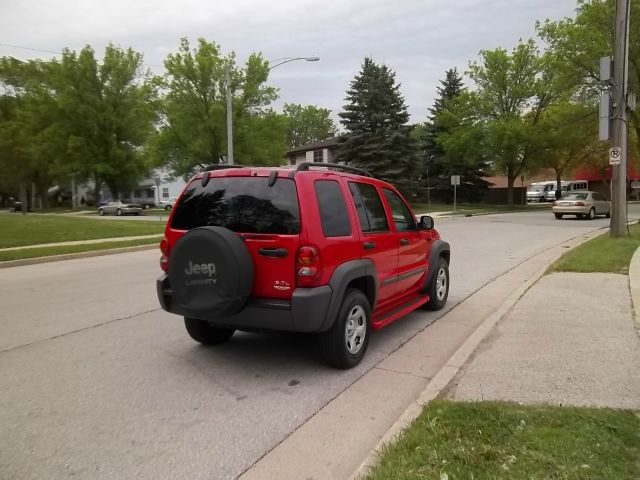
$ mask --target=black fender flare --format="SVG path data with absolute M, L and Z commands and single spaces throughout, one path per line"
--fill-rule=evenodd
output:
M 442 256 L 447 260 L 447 263 L 450 263 L 450 247 L 449 243 L 442 240 L 435 240 L 432 245 L 429 257 L 429 269 L 422 288 L 422 291 L 425 292 L 429 291 L 430 286 L 434 275 L 435 275 L 435 270 L 433 267 L 436 263 L 439 257 Z
M 339 265 L 332 274 L 329 284 L 332 290 L 332 294 L 330 303 L 323 326 L 319 331 L 325 331 L 331 328 L 336 319 L 340 307 L 344 298 L 348 285 L 355 280 L 362 279 L 367 287 L 365 293 L 370 302 L 371 310 L 374 310 L 378 294 L 377 274 L 374 263 L 369 259 L 358 259 L 348 261 Z

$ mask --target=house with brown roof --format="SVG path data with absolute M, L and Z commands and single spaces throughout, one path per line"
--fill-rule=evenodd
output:
M 296 147 L 288 151 L 286 159 L 289 165 L 298 165 L 305 162 L 311 162 L 336 163 L 336 157 L 335 152 L 338 146 L 338 137 L 328 137 L 328 138 L 304 144 Z

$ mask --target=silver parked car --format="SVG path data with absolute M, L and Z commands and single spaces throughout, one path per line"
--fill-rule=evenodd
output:
M 165 210 L 171 210 L 175 204 L 176 202 L 177 197 L 170 197 L 170 198 L 162 200 L 160 203 L 160 208 L 162 208 Z
M 562 219 L 564 215 L 575 215 L 579 218 L 593 219 L 597 215 L 603 215 L 610 219 L 611 211 L 611 203 L 604 198 L 601 194 L 591 191 L 581 191 L 562 194 L 562 198 L 553 203 L 552 211 L 557 219 Z
M 120 201 L 113 201 L 109 202 L 105 205 L 100 206 L 97 213 L 101 216 L 108 214 L 114 214 L 120 216 L 129 214 L 138 215 L 142 212 L 142 208 L 140 204 L 130 203 L 124 203 Z

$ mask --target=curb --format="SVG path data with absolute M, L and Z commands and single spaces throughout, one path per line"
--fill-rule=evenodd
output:
M 374 448 L 350 477 L 350 480 L 357 480 L 363 478 L 376 463 L 385 446 L 398 438 L 401 434 L 421 413 L 426 404 L 440 395 L 450 383 L 463 369 L 478 347 L 498 323 L 513 307 L 528 290 L 535 285 L 540 278 L 544 276 L 551 263 L 559 258 L 567 251 L 562 245 L 570 244 L 571 250 L 583 243 L 603 234 L 602 228 L 588 234 L 582 234 L 549 250 L 538 255 L 553 255 L 554 259 L 536 272 L 533 276 L 514 291 L 507 298 L 493 313 L 483 320 L 475 330 L 454 353 L 430 381 L 415 401 L 409 405 L 401 415 L 383 435 Z M 638 305 L 640 309 L 640 247 L 635 254 L 639 276 L 636 284 Z
M 636 329 L 640 335 L 640 260 L 640 246 L 632 257 L 629 268 L 629 287 L 631 298 L 632 308 Z
M 49 263 L 66 260 L 87 258 L 101 256 L 123 253 L 133 252 L 145 250 L 158 249 L 158 242 L 149 244 L 118 248 L 103 250 L 99 250 L 58 255 L 32 258 L 28 259 L 13 260 L 0 262 L 0 269 L 14 267 L 39 264 L 44 263 Z

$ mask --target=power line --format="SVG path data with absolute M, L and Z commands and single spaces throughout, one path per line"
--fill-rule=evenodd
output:
M 57 55 L 61 55 L 64 53 L 60 51 L 55 51 L 35 48 L 4 43 L 0 43 L 0 46 L 8 47 L 13 48 L 32 51 L 38 52 L 49 53 Z M 142 65 L 146 67 L 161 68 L 166 68 L 162 65 L 144 64 Z

